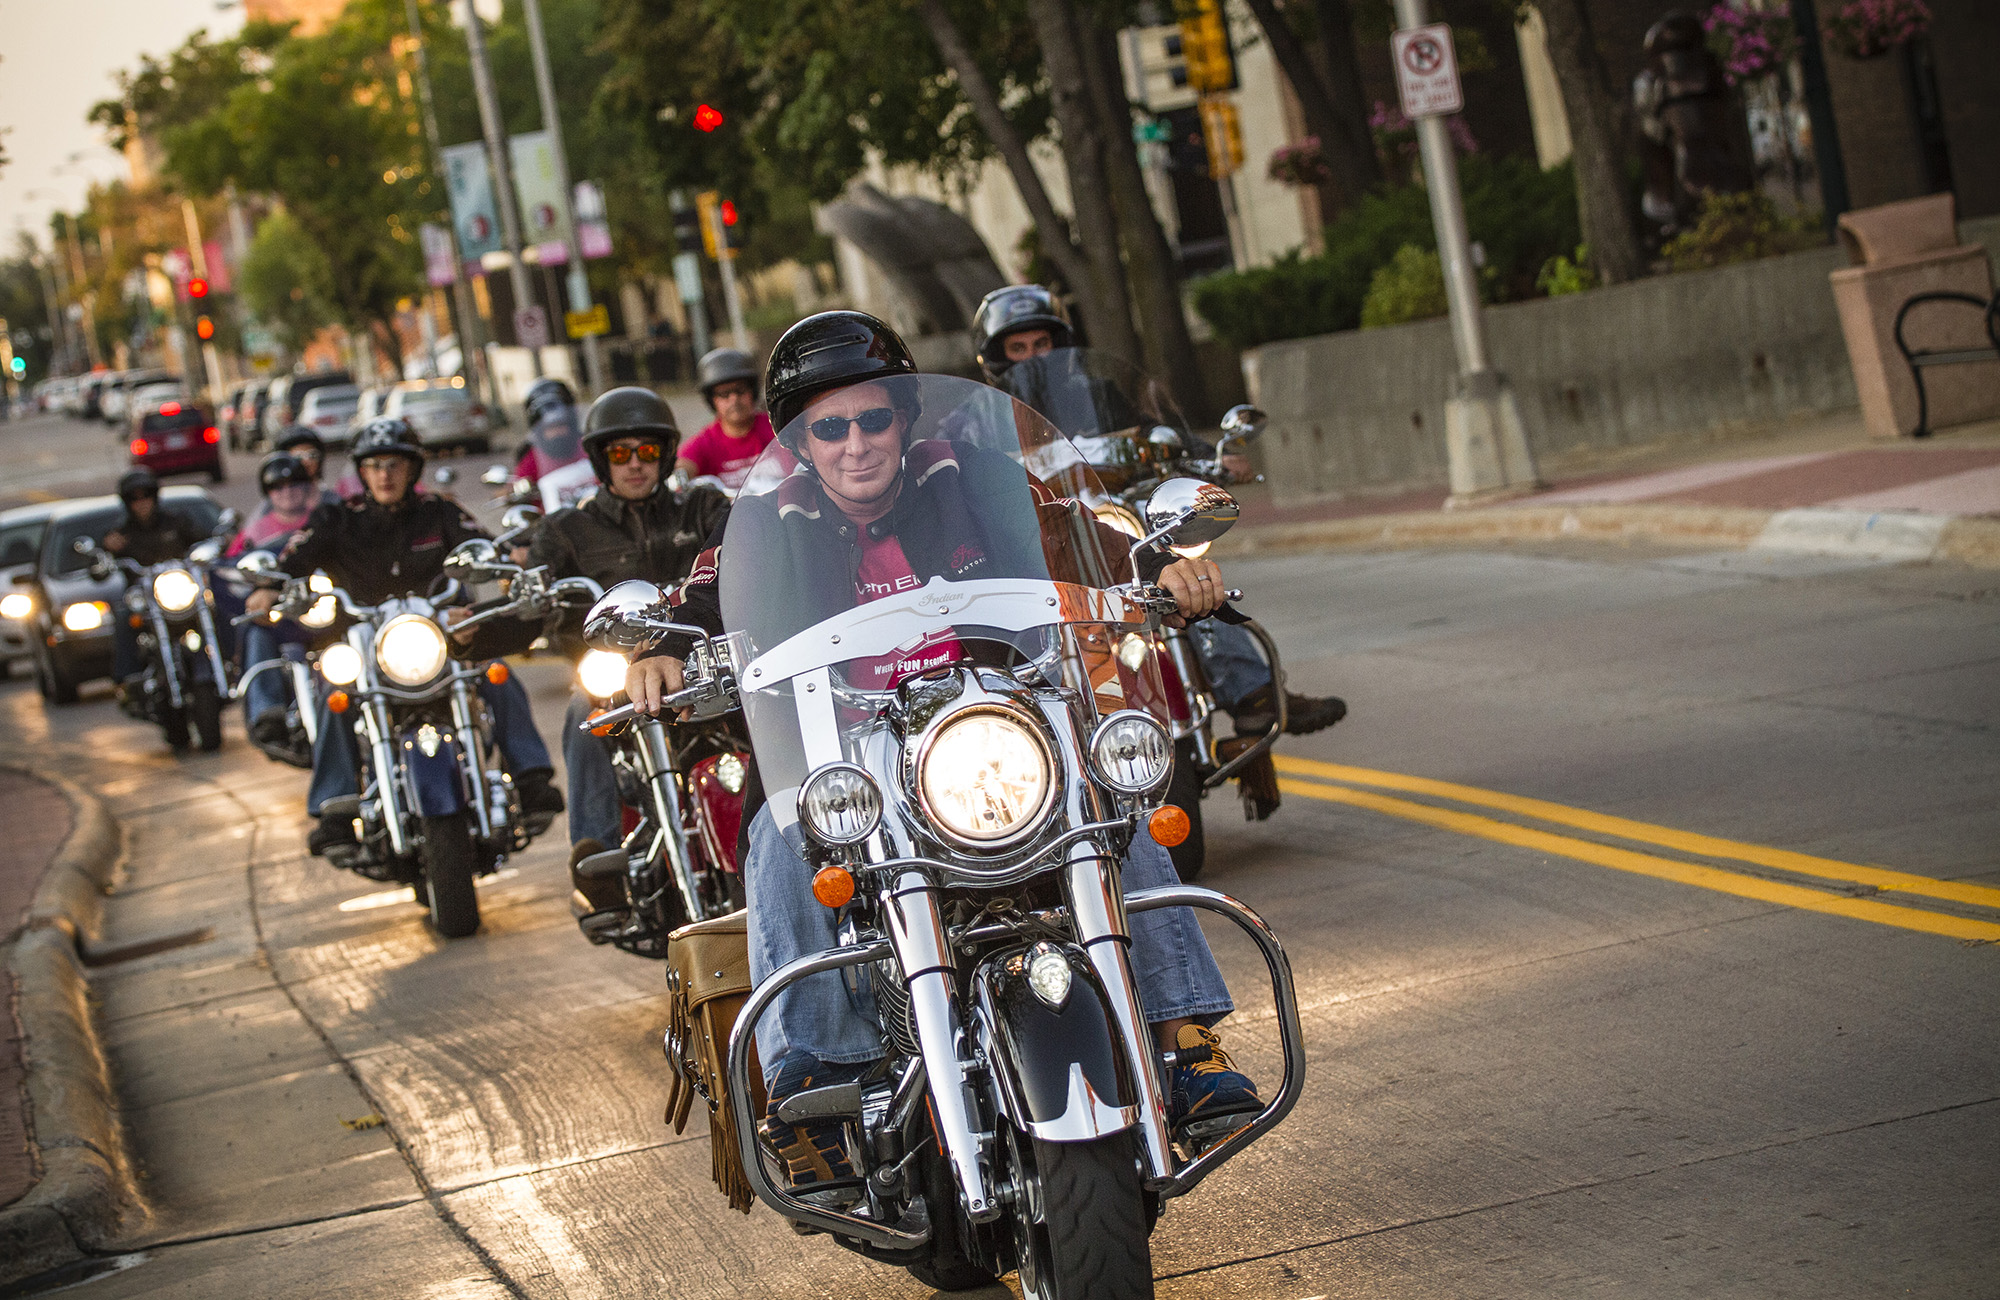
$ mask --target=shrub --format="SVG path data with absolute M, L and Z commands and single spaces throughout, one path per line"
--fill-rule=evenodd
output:
M 1230 346 L 1245 348 L 1275 340 L 1356 329 L 1375 274 L 1405 246 L 1436 248 L 1426 191 L 1413 185 L 1372 192 L 1325 229 L 1325 253 L 1311 258 L 1292 253 L 1272 266 L 1208 276 L 1191 285 L 1193 306 Z M 1573 250 L 1580 241 L 1572 173 L 1568 164 L 1542 172 L 1532 160 L 1481 154 L 1460 159 L 1460 171 L 1471 237 L 1483 245 L 1487 257 L 1481 293 L 1493 300 L 1506 301 L 1534 295 L 1537 272 L 1550 257 Z
M 1696 225 L 1664 244 L 1662 252 L 1676 270 L 1700 269 L 1743 262 L 1817 246 L 1826 242 L 1819 218 L 1811 214 L 1783 217 L 1769 198 L 1758 191 L 1705 195 Z
M 1877 57 L 1898 46 L 1921 37 L 1930 29 L 1931 15 L 1924 0 L 1845 0 L 1824 20 L 1823 31 L 1829 45 L 1850 58 L 1865 59 Z
M 1361 310 L 1360 325 L 1362 329 L 1372 329 L 1447 315 L 1448 306 L 1440 255 L 1435 251 L 1409 244 L 1399 248 L 1390 262 L 1375 272 Z
M 1580 244 L 1576 247 L 1574 258 L 1559 253 L 1546 261 L 1536 276 L 1536 288 L 1549 297 L 1578 293 L 1598 286 L 1598 274 L 1588 261 L 1588 245 Z

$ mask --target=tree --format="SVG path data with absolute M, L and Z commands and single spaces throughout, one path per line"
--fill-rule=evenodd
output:
M 337 312 L 332 301 L 332 269 L 320 247 L 288 213 L 280 211 L 267 217 L 260 226 L 238 270 L 239 290 L 246 304 L 293 356 L 300 355 L 321 329 L 336 322 Z
M 1536 0 L 1547 32 L 1548 51 L 1558 80 L 1573 145 L 1579 217 L 1584 241 L 1589 247 L 1592 262 L 1605 284 L 1637 279 L 1647 271 L 1637 236 L 1637 214 L 1625 166 L 1625 143 L 1630 137 L 1630 113 L 1625 99 L 1614 92 L 1602 58 L 1587 4 L 1582 0 Z
M 1354 20 L 1347 0 L 1314 0 L 1309 9 L 1303 0 L 1246 0 L 1277 60 L 1298 98 L 1308 133 L 1317 137 L 1342 206 L 1350 206 L 1384 179 L 1369 125 L 1369 109 L 1363 89 L 1355 46 Z M 1316 61 L 1294 20 L 1315 33 L 1319 49 Z

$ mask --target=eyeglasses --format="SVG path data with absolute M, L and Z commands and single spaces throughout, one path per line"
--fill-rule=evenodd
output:
M 641 464 L 652 464 L 658 462 L 663 454 L 661 444 L 646 442 L 636 446 L 612 445 L 606 449 L 606 456 L 610 464 L 617 466 L 625 465 L 635 457 Z
M 404 457 L 391 455 L 389 456 L 376 456 L 365 458 L 357 463 L 357 469 L 366 472 L 384 472 L 392 468 L 401 468 L 412 463 Z
M 829 443 L 841 441 L 847 437 L 850 424 L 858 425 L 864 434 L 879 434 L 889 429 L 894 422 L 897 414 L 893 408 L 882 407 L 867 410 L 853 417 L 829 416 L 813 421 L 808 427 L 815 440 Z

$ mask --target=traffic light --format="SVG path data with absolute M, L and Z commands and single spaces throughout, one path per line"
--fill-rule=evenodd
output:
M 14 355 L 10 362 L 10 371 L 17 380 L 25 375 L 27 368 L 24 358 L 19 355 Z
M 216 328 L 212 319 L 206 315 L 197 316 L 195 327 L 198 338 L 204 342 L 211 341 L 215 336 Z
M 726 245 L 728 257 L 734 259 L 737 251 L 734 246 L 737 241 L 735 227 L 739 218 L 733 201 L 721 200 L 718 191 L 701 191 L 695 198 L 696 209 L 699 216 L 702 247 L 711 260 L 721 260 Z
M 701 103 L 694 114 L 693 123 L 697 129 L 705 133 L 711 133 L 724 123 L 724 115 L 707 103 Z
M 1176 9 L 1181 35 L 1181 53 L 1185 63 L 1186 86 L 1200 93 L 1214 93 L 1235 89 L 1238 83 L 1225 20 L 1220 0 L 1179 0 Z
M 720 203 L 720 214 L 723 226 L 731 228 L 732 233 L 738 222 L 738 212 L 736 206 L 732 200 L 723 199 Z
M 677 252 L 694 253 L 702 250 L 704 243 L 704 233 L 698 212 L 691 208 L 677 208 L 673 215 Z
M 193 277 L 187 281 L 187 291 L 190 298 L 198 300 L 207 297 L 209 292 L 209 284 L 206 279 L 199 277 Z

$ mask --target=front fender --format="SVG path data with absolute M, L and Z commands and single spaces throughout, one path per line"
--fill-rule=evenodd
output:
M 1031 948 L 1010 949 L 985 959 L 974 976 L 974 999 L 980 1011 L 977 1031 L 994 1074 L 1002 1106 L 1023 1130 L 1044 1141 L 1083 1142 L 1128 1128 L 1138 1121 L 1138 1096 L 1129 1059 L 1093 965 L 1081 949 L 1066 945 L 1045 945 L 1063 955 L 1071 969 L 1070 991 L 1060 1010 L 1048 1006 L 1030 989 L 1027 972 Z
M 465 809 L 468 805 L 464 789 L 459 743 L 449 732 L 440 732 L 434 753 L 427 754 L 419 738 L 425 724 L 405 729 L 397 739 L 399 755 L 408 774 L 409 787 L 415 796 L 416 810 L 425 817 L 447 816 Z

